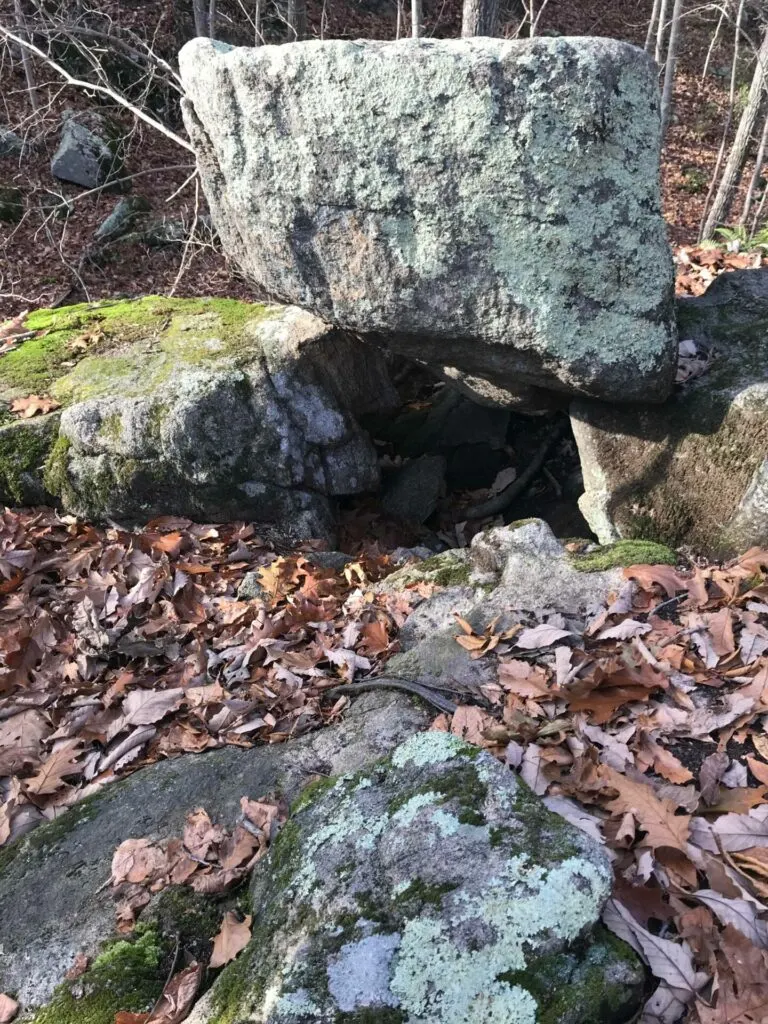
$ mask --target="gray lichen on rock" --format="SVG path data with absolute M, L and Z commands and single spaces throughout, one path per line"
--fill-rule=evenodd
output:
M 631 951 L 604 935 L 597 923 L 613 877 L 608 857 L 594 842 L 551 812 L 513 774 L 487 754 L 439 731 L 417 734 L 372 768 L 342 777 L 301 803 L 277 840 L 268 863 L 256 875 L 251 899 L 260 912 L 251 954 L 225 971 L 193 1019 L 196 1024 L 227 1024 L 239 1020 L 257 1020 L 265 1024 L 397 1022 L 432 1024 L 524 1024 L 557 1019 L 573 1024 L 631 1013 L 641 995 L 644 972 Z M 595 985 L 594 965 L 601 964 L 602 981 Z M 557 1003 L 559 1017 L 546 1016 Z

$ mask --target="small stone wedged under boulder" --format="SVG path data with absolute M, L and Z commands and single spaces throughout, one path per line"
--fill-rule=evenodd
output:
M 122 169 L 121 144 L 120 134 L 116 125 L 95 111 L 69 112 L 63 119 L 60 142 L 51 162 L 51 172 L 54 177 L 79 185 L 87 189 L 96 188 L 119 176 Z
M 224 973 L 190 1018 L 192 1024 L 250 1021 L 262 1024 L 365 1024 L 374 1020 L 395 1024 L 572 1024 L 628 1020 L 640 1003 L 645 972 L 632 951 L 597 923 L 613 882 L 609 856 L 596 842 L 548 810 L 509 769 L 490 756 L 442 732 L 424 732 L 404 742 L 384 761 L 363 771 L 319 783 L 298 803 L 266 862 L 255 873 L 251 897 L 255 918 L 252 944 Z
M 87 518 L 144 519 L 161 514 L 181 514 L 208 521 L 246 518 L 274 525 L 276 534 L 290 540 L 334 536 L 333 497 L 377 489 L 379 478 L 377 456 L 371 441 L 357 423 L 356 415 L 394 407 L 400 401 L 389 379 L 384 356 L 300 309 L 223 300 L 172 300 L 156 298 L 39 311 L 27 317 L 26 328 L 40 332 L 6 355 L 0 365 L 0 400 L 33 394 L 51 395 L 63 408 L 45 417 L 16 420 L 6 412 L 6 425 L 0 428 L 0 499 L 10 503 L 35 503 L 53 497 L 67 510 Z
M 0 991 L 14 993 L 27 1019 L 36 1007 L 46 1004 L 80 952 L 94 958 L 115 927 L 115 907 L 107 886 L 115 847 L 128 838 L 149 837 L 159 842 L 182 834 L 186 815 L 197 807 L 205 806 L 214 821 L 231 828 L 240 813 L 239 800 L 243 795 L 256 799 L 278 791 L 291 801 L 312 776 L 335 775 L 358 770 L 391 752 L 399 743 L 428 725 L 429 715 L 407 699 L 380 692 L 362 695 L 341 723 L 280 745 L 250 749 L 229 748 L 197 755 L 188 755 L 154 764 L 86 799 L 49 824 L 44 824 L 0 853 Z M 122 1004 L 107 1000 L 98 1012 L 85 1000 L 74 1001 L 72 1018 L 41 1015 L 38 1024 L 113 1024 L 116 1010 L 149 1010 L 163 987 L 171 963 L 142 972 L 142 986 L 152 986 L 148 1005 L 135 1005 L 142 992 L 127 988 Z M 201 942 L 213 938 L 219 921 L 213 905 L 214 922 L 207 934 L 196 936 Z
M 331 40 L 237 49 L 208 39 L 193 39 L 180 52 L 185 117 L 216 228 L 226 249 L 259 290 L 442 370 L 481 379 L 509 392 L 516 405 L 522 384 L 615 400 L 664 400 L 672 387 L 676 352 L 673 307 L 673 266 L 660 209 L 659 178 L 660 125 L 656 66 L 642 50 L 615 40 L 579 37 L 515 41 L 485 38 L 388 42 Z
M 703 296 L 678 301 L 679 337 L 692 340 L 709 350 L 710 363 L 703 374 L 679 386 L 665 406 L 623 407 L 582 400 L 572 403 L 571 418 L 583 471 L 585 493 L 579 503 L 584 516 L 603 544 L 621 538 L 646 537 L 676 546 L 685 543 L 698 553 L 716 557 L 734 557 L 754 545 L 768 545 L 768 268 L 731 272 L 718 277 Z

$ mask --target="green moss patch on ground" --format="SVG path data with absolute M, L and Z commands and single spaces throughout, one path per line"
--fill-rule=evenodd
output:
M 571 563 L 575 569 L 584 572 L 595 572 L 641 564 L 660 564 L 677 565 L 679 558 L 675 551 L 665 545 L 653 541 L 637 540 L 622 540 L 615 543 L 602 546 L 591 552 L 584 554 L 574 554 L 570 556 Z

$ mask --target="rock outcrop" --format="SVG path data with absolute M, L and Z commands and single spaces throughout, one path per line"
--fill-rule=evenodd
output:
M 379 472 L 375 449 L 354 416 L 395 406 L 399 400 L 390 382 L 383 356 L 295 307 L 254 305 L 230 300 L 149 299 L 35 312 L 25 325 L 39 334 L 5 356 L 0 364 L 0 399 L 4 399 L 6 425 L 0 427 L 0 498 L 9 503 L 37 503 L 54 497 L 68 510 L 88 518 L 145 519 L 172 512 L 208 521 L 247 518 L 273 525 L 276 536 L 288 540 L 334 536 L 334 496 L 377 489 Z M 10 399 L 35 393 L 52 397 L 62 407 L 44 417 L 16 420 L 7 412 Z
M 127 838 L 149 837 L 159 841 L 181 834 L 186 815 L 197 807 L 206 806 L 214 820 L 231 828 L 238 815 L 242 795 L 256 799 L 278 790 L 292 800 L 312 776 L 354 772 L 384 756 L 427 723 L 429 717 L 407 700 L 379 692 L 360 697 L 342 723 L 285 744 L 246 750 L 232 747 L 160 762 L 110 786 L 0 852 L 0 991 L 13 992 L 26 1013 L 48 1001 L 79 953 L 94 957 L 114 930 L 115 912 L 111 895 L 105 888 L 114 849 Z M 129 975 L 119 978 L 125 992 L 100 992 L 90 1000 L 72 1000 L 71 1014 L 41 1016 L 41 1023 L 113 1024 L 117 1010 L 149 1010 L 167 979 L 170 961 L 141 976 L 148 997 L 143 1005 Z M 212 930 L 196 939 L 211 939 L 218 925 L 214 906 Z M 67 986 L 57 994 L 66 1004 Z M 82 995 L 83 978 L 74 987 Z
M 610 39 L 554 38 L 520 41 L 478 38 L 455 41 L 348 42 L 339 40 L 237 49 L 204 38 L 191 41 L 180 52 L 180 68 L 186 92 L 185 116 L 216 227 L 226 249 L 262 293 L 309 309 L 324 319 L 449 372 L 481 379 L 516 396 L 524 384 L 614 400 L 664 400 L 671 389 L 676 351 L 672 302 L 673 268 L 660 208 L 658 173 L 660 139 L 656 67 L 640 49 Z
M 251 898 L 257 922 L 250 947 L 227 969 L 191 1017 L 192 1024 L 211 1024 L 215 1021 L 256 1021 L 266 1024 L 400 1022 L 415 1024 L 526 1024 L 547 1020 L 569 1023 L 628 1020 L 640 1002 L 645 972 L 630 949 L 603 931 L 598 921 L 613 880 L 610 859 L 596 842 L 548 810 L 507 768 L 489 755 L 441 732 L 425 732 L 410 738 L 377 766 L 320 783 L 298 806 L 275 843 L 268 864 L 255 873 Z
M 685 543 L 698 552 L 718 557 L 736 556 L 753 545 L 768 545 L 768 268 L 727 273 L 717 278 L 703 297 L 678 302 L 679 336 L 695 342 L 701 349 L 703 373 L 678 386 L 675 395 L 661 408 L 650 406 L 624 407 L 580 400 L 572 403 L 571 416 L 584 476 L 585 493 L 579 504 L 592 529 L 603 543 L 623 538 L 646 537 L 676 546 Z

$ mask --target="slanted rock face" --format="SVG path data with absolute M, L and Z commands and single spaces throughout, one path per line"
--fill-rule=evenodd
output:
M 583 470 L 585 492 L 579 507 L 602 542 L 645 536 L 677 546 L 684 542 L 700 552 L 717 557 L 736 556 L 753 545 L 768 544 L 768 269 L 737 271 L 719 277 L 701 298 L 681 300 L 678 306 L 680 335 L 709 347 L 712 362 L 704 374 L 680 386 L 665 406 L 614 407 L 595 402 L 579 401 L 572 404 L 571 417 Z
M 437 368 L 479 377 L 517 394 L 522 383 L 617 400 L 663 400 L 671 388 L 675 352 L 672 310 L 673 267 L 660 210 L 658 171 L 660 131 L 655 66 L 642 51 L 618 41 L 588 38 L 517 41 L 477 38 L 458 41 L 331 41 L 236 49 L 198 38 L 181 50 L 180 68 L 187 95 L 184 113 L 217 229 L 226 248 L 262 292 L 312 310 L 329 322 L 364 333 Z
M 596 924 L 613 881 L 609 858 L 595 842 L 549 811 L 503 764 L 444 733 L 426 732 L 410 738 L 379 765 L 329 782 L 299 805 L 276 842 L 268 866 L 255 874 L 252 899 L 258 914 L 252 943 L 239 962 L 227 968 L 192 1021 L 257 1021 L 263 1024 L 402 1022 L 413 1024 L 493 1024 L 624 1020 L 630 1016 L 642 991 L 643 971 L 633 953 Z
M 246 518 L 274 524 L 278 534 L 290 539 L 333 536 L 332 496 L 376 489 L 379 469 L 374 448 L 353 415 L 398 404 L 398 398 L 388 378 L 383 356 L 298 309 L 221 300 L 151 300 L 34 313 L 26 326 L 43 332 L 3 358 L 0 368 L 0 393 L 4 399 L 31 393 L 49 393 L 64 407 L 50 418 L 15 421 L 0 429 L 0 478 L 3 501 L 39 501 L 47 493 L 58 498 L 66 509 L 89 518 L 146 518 L 155 514 L 177 513 L 207 520 Z

